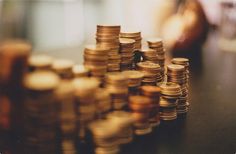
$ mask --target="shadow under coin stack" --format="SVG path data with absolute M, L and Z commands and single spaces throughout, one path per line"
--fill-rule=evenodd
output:
M 119 40 L 120 26 L 118 25 L 97 25 L 97 29 L 96 38 L 97 44 L 102 47 L 107 48 L 109 49 L 108 56 L 108 63 L 107 68 L 108 72 L 120 71 L 120 64 L 121 58 L 119 54 Z
M 163 43 L 162 39 L 156 38 L 152 39 L 147 40 L 147 41 L 149 48 L 156 50 L 157 53 L 158 63 L 160 65 L 161 69 L 161 75 L 163 80 L 161 81 L 164 81 L 165 73 L 165 53 L 163 45 Z
M 40 70 L 48 70 L 48 71 L 52 69 L 53 58 L 47 55 L 31 55 L 28 60 L 30 72 Z
M 85 47 L 84 52 L 84 66 L 90 70 L 91 76 L 98 78 L 98 79 L 103 80 L 105 75 L 107 71 L 108 59 L 108 54 L 109 50 L 108 48 L 104 48 L 97 45 L 89 45 Z
M 129 70 L 127 71 L 123 71 L 122 74 L 124 74 L 128 80 L 129 94 L 130 95 L 138 95 L 139 93 L 139 87 L 141 86 L 143 77 L 144 77 L 144 74 L 142 72 L 133 70 Z
M 160 122 L 159 108 L 160 94 L 160 88 L 155 86 L 143 86 L 139 89 L 141 90 L 141 94 L 145 96 L 150 98 L 152 100 L 151 109 L 149 117 L 149 121 L 152 127 L 154 127 L 159 126 Z
M 181 87 L 181 91 L 182 93 L 178 101 L 177 112 L 179 114 L 183 114 L 187 113 L 189 104 L 188 105 L 187 98 L 188 94 L 187 81 L 185 67 L 181 65 L 171 64 L 167 66 L 167 81 L 170 82 L 176 83 L 180 85 Z
M 73 77 L 75 78 L 88 77 L 90 74 L 90 70 L 83 65 L 82 65 L 76 64 L 78 65 L 74 65 L 72 69 Z
M 138 96 L 130 96 L 129 99 L 129 107 L 131 111 L 132 115 L 133 116 L 135 120 L 134 124 L 135 130 L 135 134 L 138 135 L 143 135 L 148 134 L 152 132 L 152 128 L 149 122 L 149 114 L 151 110 L 151 108 L 152 100 L 147 97 L 143 96 L 142 96 L 136 95 Z
M 56 101 L 55 95 L 55 91 L 58 86 L 59 82 L 59 77 L 55 74 L 51 72 L 37 71 L 38 72 L 31 73 L 26 76 L 24 84 L 27 91 L 27 95 L 24 106 L 24 146 L 24 153 L 33 153 L 37 154 L 48 153 L 58 153 L 59 148 L 57 138 L 58 134 L 58 110 L 57 112 L 58 104 Z
M 58 74 L 61 78 L 62 79 L 72 79 L 73 77 L 72 68 L 74 64 L 73 61 L 65 59 L 56 59 L 55 61 L 54 59 L 52 66 L 52 70 Z
M 160 84 L 161 91 L 160 106 L 160 116 L 161 120 L 166 121 L 174 120 L 177 119 L 177 110 L 176 110 L 179 97 L 181 96 L 181 88 L 178 84 L 169 82 L 162 82 L 164 83 Z
M 162 80 L 162 78 L 160 72 L 161 70 L 160 65 L 152 62 L 147 61 L 145 62 L 141 62 L 137 63 L 137 65 L 136 69 L 144 74 L 143 80 L 142 81 L 142 85 L 149 85 L 156 86 L 156 84 Z
M 108 91 L 111 95 L 112 99 L 112 105 L 114 110 L 121 110 L 126 109 L 128 102 L 128 81 L 126 77 L 120 72 L 109 72 L 111 73 L 107 73 L 105 77 L 105 86 Z
M 131 39 L 121 38 L 119 39 L 120 41 L 120 49 L 121 61 L 121 65 L 120 63 L 121 70 L 129 70 L 133 68 L 134 52 L 134 48 L 135 40 Z

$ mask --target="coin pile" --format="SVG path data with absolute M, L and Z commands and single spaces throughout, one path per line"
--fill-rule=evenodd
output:
M 141 53 L 143 61 L 151 61 L 151 62 L 159 64 L 158 57 L 156 50 L 149 48 L 143 48 L 139 50 Z
M 123 71 L 122 74 L 124 74 L 128 80 L 129 95 L 138 95 L 139 93 L 139 87 L 141 86 L 142 80 L 144 76 L 144 74 L 142 72 L 133 70 L 129 70 L 127 71 Z
M 120 34 L 120 38 L 126 38 L 135 40 L 134 49 L 137 50 L 141 49 L 142 44 L 141 41 L 142 41 L 141 32 L 140 31 L 134 32 L 126 32 L 122 31 Z
M 29 69 L 32 73 L 32 71 L 41 70 L 51 70 L 52 68 L 53 58 L 47 55 L 43 54 L 39 54 L 37 55 L 31 55 L 28 60 L 29 65 Z
M 82 65 L 76 64 L 78 65 L 74 65 L 72 69 L 72 71 L 74 78 L 88 77 L 90 74 L 90 70 L 83 65 Z
M 53 61 L 52 66 L 52 70 L 58 74 L 62 79 L 72 79 L 73 77 L 72 68 L 74 64 L 73 61 L 65 59 L 57 59 Z
M 135 40 L 131 39 L 123 38 L 121 38 L 119 39 L 120 43 L 120 49 L 121 61 L 121 65 L 120 63 L 121 70 L 128 70 L 132 69 L 133 65 L 134 55 L 134 48 Z
M 57 140 L 58 132 L 57 128 L 58 124 L 58 114 L 57 107 L 58 109 L 58 104 L 55 97 L 55 91 L 58 86 L 59 82 L 59 77 L 55 74 L 51 72 L 43 71 L 39 71 L 32 73 L 28 74 L 25 79 L 24 84 L 27 90 L 27 94 L 26 99 L 24 103 L 24 126 L 23 124 L 24 130 L 24 147 L 25 153 L 58 153 L 58 144 L 59 144 Z
M 120 72 L 110 72 L 112 73 L 107 73 L 105 77 L 105 86 L 108 91 L 111 95 L 112 99 L 112 105 L 114 110 L 121 110 L 126 108 L 128 103 L 127 104 L 128 96 L 128 81 L 126 77 Z
M 160 95 L 160 88 L 156 86 L 142 86 L 140 89 L 142 95 L 143 95 L 151 99 L 152 103 L 151 104 L 151 109 L 149 117 L 149 121 L 152 127 L 155 127 L 159 125 L 160 123 L 159 107 Z
M 181 86 L 182 94 L 180 98 L 179 99 L 177 109 L 177 113 L 179 114 L 183 114 L 187 113 L 189 104 L 187 101 L 188 96 L 187 79 L 186 74 L 185 67 L 181 65 L 171 64 L 167 66 L 167 81 L 170 82 L 176 83 L 180 85 Z
M 163 42 L 162 39 L 158 38 L 155 38 L 151 39 L 147 40 L 147 41 L 149 48 L 151 48 L 155 50 L 156 50 L 158 61 L 159 64 L 161 68 L 161 74 L 164 81 L 165 69 L 165 51 L 163 46 Z
M 100 79 L 103 79 L 105 74 L 106 74 L 107 70 L 108 60 L 108 54 L 109 50 L 110 49 L 106 48 L 96 45 L 89 45 L 85 47 L 84 52 L 84 66 L 90 70 L 91 72 L 91 76 L 96 77 Z
M 160 84 L 161 91 L 160 106 L 160 116 L 161 120 L 167 121 L 171 120 L 175 120 L 177 117 L 177 113 L 176 109 L 179 97 L 181 96 L 181 88 L 178 84 L 169 82 L 162 82 L 164 83 Z
M 142 82 L 142 85 L 151 85 L 155 86 L 157 83 L 162 81 L 162 78 L 160 72 L 161 70 L 160 65 L 152 62 L 147 61 L 145 62 L 141 62 L 137 63 L 137 70 L 141 71 L 144 75 Z
M 150 98 L 143 96 L 136 95 L 138 96 L 136 96 L 130 96 L 129 99 L 129 107 L 131 110 L 132 116 L 133 116 L 135 120 L 134 124 L 135 130 L 135 134 L 138 135 L 144 135 L 152 132 L 152 128 L 149 122 L 149 114 L 151 110 L 151 107 L 152 101 Z
M 120 70 L 120 66 L 121 58 L 119 54 L 119 40 L 120 26 L 118 25 L 97 25 L 97 29 L 96 38 L 97 44 L 101 46 L 109 49 L 108 56 L 108 69 L 107 67 L 108 72 L 118 71 Z
M 172 64 L 183 65 L 185 68 L 185 72 L 187 80 L 187 83 L 189 84 L 189 73 L 190 75 L 189 71 L 190 73 L 189 68 L 189 59 L 185 58 L 174 58 L 171 60 Z M 190 85 L 188 85 L 186 85 L 188 86 Z

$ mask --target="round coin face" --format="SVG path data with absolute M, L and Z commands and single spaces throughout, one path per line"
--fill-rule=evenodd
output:
M 149 43 L 154 43 L 152 44 L 157 43 L 162 43 L 163 40 L 160 38 L 151 38 L 146 41 Z
M 189 59 L 185 58 L 173 58 L 172 61 L 174 63 L 185 63 L 189 62 Z
M 130 70 L 126 70 L 128 71 L 123 71 L 122 74 L 123 74 L 128 78 L 133 79 L 137 79 L 145 77 L 144 76 L 144 74 L 142 72 L 138 71 Z
M 171 64 L 166 67 L 170 70 L 177 71 L 184 71 L 185 67 L 181 65 Z
M 108 73 L 107 72 L 106 77 L 107 80 L 118 81 L 123 81 L 127 79 L 126 76 L 125 76 L 120 72 L 110 72 L 112 73 Z
M 175 90 L 179 90 L 180 88 L 180 86 L 178 84 L 170 82 L 163 82 L 159 85 L 162 91 L 162 89 L 163 89 L 172 90 L 170 89 Z
M 120 38 L 119 41 L 121 44 L 130 44 L 135 43 L 135 40 L 126 38 Z
M 160 65 L 152 62 L 146 61 L 145 62 L 141 62 L 137 63 L 137 66 L 143 68 L 148 68 L 153 69 L 160 68 Z

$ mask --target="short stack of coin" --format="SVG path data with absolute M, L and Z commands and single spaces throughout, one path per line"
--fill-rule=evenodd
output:
M 128 70 L 132 69 L 133 65 L 134 55 L 134 48 L 135 40 L 131 39 L 123 38 L 118 39 L 120 40 L 120 49 L 121 61 L 121 65 L 120 63 L 121 70 Z
M 89 45 L 85 47 L 84 52 L 84 66 L 89 69 L 90 69 L 91 73 L 91 76 L 96 77 L 100 79 L 103 79 L 105 74 L 106 74 L 107 70 L 108 60 L 108 56 L 109 48 L 105 48 L 97 45 Z
M 76 64 L 78 65 L 74 65 L 72 69 L 72 71 L 74 78 L 88 77 L 90 74 L 90 70 L 83 65 L 82 65 Z
M 165 69 L 165 51 L 163 46 L 163 42 L 162 39 L 158 38 L 154 38 L 152 39 L 147 40 L 147 41 L 149 48 L 151 48 L 155 50 L 156 50 L 158 59 L 158 62 L 161 67 L 161 74 L 162 76 L 164 81 Z
M 25 87 L 27 90 L 27 94 L 26 99 L 24 105 L 24 146 L 24 153 L 58 153 L 58 144 L 57 137 L 58 129 L 57 131 L 58 125 L 58 104 L 55 95 L 55 91 L 59 84 L 59 77 L 55 74 L 51 72 L 43 71 L 37 71 L 27 75 L 24 82 Z
M 77 119 L 78 125 L 79 131 L 78 129 L 78 134 L 80 139 L 83 140 L 85 136 L 85 131 L 88 124 L 96 118 L 96 99 L 94 96 L 100 84 L 98 80 L 94 78 L 78 78 L 73 80 L 73 83 L 75 87 L 76 105 Z
M 142 95 L 143 95 L 150 98 L 152 101 L 150 114 L 149 119 L 149 121 L 152 127 L 155 127 L 159 125 L 160 123 L 159 107 L 160 95 L 160 88 L 156 86 L 142 86 L 140 89 Z
M 177 110 L 176 110 L 179 97 L 181 96 L 181 88 L 178 84 L 169 82 L 162 82 L 164 83 L 160 84 L 161 91 L 160 108 L 160 116 L 161 120 L 166 121 L 173 120 L 177 119 Z
M 122 31 L 120 34 L 120 38 L 126 38 L 135 40 L 135 42 L 134 46 L 135 50 L 137 50 L 141 49 L 142 45 L 141 41 L 142 42 L 141 32 L 140 31 L 134 32 L 126 32 Z
M 108 72 L 120 71 L 120 64 L 121 58 L 119 54 L 119 40 L 120 26 L 118 25 L 97 25 L 97 29 L 96 38 L 97 44 L 101 46 L 109 49 L 108 56 L 109 56 L 108 61 Z
M 37 55 L 31 55 L 28 60 L 29 66 L 30 71 L 43 70 L 51 70 L 52 68 L 53 58 L 47 55 L 41 54 Z
M 73 77 L 72 68 L 74 64 L 74 62 L 70 60 L 66 59 L 57 59 L 53 61 L 52 66 L 52 70 L 58 74 L 62 79 L 72 79 Z
M 144 77 L 144 74 L 142 72 L 133 70 L 128 70 L 130 71 L 123 71 L 122 74 L 124 74 L 128 80 L 129 94 L 130 95 L 138 95 L 139 93 L 139 87 L 141 86 L 143 77 Z
M 144 75 L 142 82 L 142 85 L 151 85 L 155 86 L 157 83 L 162 81 L 162 78 L 160 72 L 161 70 L 160 65 L 152 62 L 147 61 L 145 62 L 141 62 L 137 63 L 137 65 L 136 69 L 139 71 L 141 71 Z
M 139 50 L 141 53 L 143 60 L 144 61 L 151 61 L 151 62 L 159 64 L 158 57 L 156 50 L 149 48 L 143 48 Z
M 151 108 L 152 100 L 149 98 L 144 96 L 140 96 L 138 95 L 136 96 L 130 96 L 129 99 L 129 107 L 131 111 L 132 115 L 135 120 L 134 124 L 135 130 L 135 134 L 138 135 L 143 135 L 148 134 L 152 132 L 152 128 L 149 122 L 149 114 L 151 110 Z
M 179 99 L 177 109 L 177 113 L 179 114 L 183 114 L 187 113 L 189 104 L 188 104 L 187 100 L 188 96 L 187 79 L 186 74 L 185 67 L 181 65 L 171 64 L 167 66 L 167 81 L 170 82 L 176 83 L 180 85 L 182 90 L 182 94 L 180 98 Z
M 112 73 L 107 73 L 105 77 L 105 86 L 108 91 L 111 95 L 112 99 L 112 105 L 114 110 L 121 110 L 126 108 L 128 103 L 128 81 L 125 75 L 124 75 L 120 72 L 110 72 Z

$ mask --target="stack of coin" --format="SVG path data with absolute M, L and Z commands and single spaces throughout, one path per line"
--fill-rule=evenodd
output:
M 133 139 L 133 129 L 132 127 L 134 122 L 134 118 L 133 118 L 131 113 L 123 111 L 113 111 L 115 112 L 111 112 L 107 117 L 109 121 L 110 120 L 118 127 L 119 131 L 118 137 L 119 139 L 119 144 L 125 144 L 130 143 Z
M 90 122 L 94 120 L 96 116 L 96 99 L 94 96 L 95 93 L 100 84 L 98 80 L 94 78 L 78 78 L 73 80 L 73 83 L 75 87 L 76 104 L 77 120 L 79 128 L 78 133 L 80 139 L 83 140 L 85 136 L 85 132 L 86 128 Z
M 110 94 L 105 88 L 100 88 L 98 89 L 97 90 L 97 91 L 95 95 L 96 99 L 96 107 L 97 105 L 96 109 L 98 110 L 96 110 L 98 118 L 99 119 L 105 118 L 106 114 L 111 111 L 112 107 L 112 102 Z
M 160 108 L 160 116 L 161 120 L 167 121 L 171 120 L 175 120 L 177 117 L 177 112 L 176 110 L 178 99 L 181 95 L 181 87 L 177 84 L 169 82 L 162 82 L 164 83 L 160 84 L 161 91 Z
M 141 62 L 137 63 L 137 70 L 141 71 L 144 75 L 142 82 L 142 85 L 151 85 L 155 86 L 157 83 L 162 81 L 162 78 L 160 72 L 161 70 L 160 65 L 152 62 L 147 61 L 145 62 Z
M 158 38 L 155 38 L 147 40 L 149 48 L 151 48 L 155 50 L 156 50 L 157 54 L 158 62 L 161 68 L 161 74 L 163 78 L 164 81 L 165 69 L 165 51 L 163 46 L 163 42 L 162 39 Z
M 103 79 L 105 74 L 106 74 L 107 70 L 108 60 L 108 54 L 109 50 L 110 49 L 106 48 L 96 45 L 89 45 L 85 47 L 84 52 L 84 66 L 89 69 L 90 69 L 91 73 L 91 76 L 96 77 L 100 79 Z
M 119 71 L 120 69 L 120 64 L 121 58 L 119 54 L 119 40 L 120 26 L 118 25 L 97 25 L 97 29 L 96 38 L 97 44 L 98 44 L 102 47 L 108 48 L 109 49 L 108 56 L 109 56 L 108 61 L 108 71 L 110 72 Z
M 127 104 L 128 94 L 128 81 L 125 75 L 124 75 L 120 72 L 114 72 L 110 73 L 107 73 L 105 77 L 105 86 L 111 95 L 112 99 L 112 103 L 114 111 L 115 110 L 121 110 L 126 108 L 128 103 Z
M 187 79 L 186 74 L 185 67 L 181 65 L 171 64 L 167 66 L 167 81 L 170 82 L 176 83 L 180 85 L 182 90 L 182 94 L 180 98 L 179 99 L 177 109 L 177 113 L 179 114 L 183 114 L 187 113 L 189 104 L 187 101 L 188 101 L 188 96 Z
M 27 90 L 27 94 L 26 99 L 24 103 L 24 141 L 25 149 L 24 147 L 25 153 L 58 153 L 58 144 L 57 138 L 58 132 L 57 127 L 58 129 L 58 104 L 55 95 L 55 91 L 59 84 L 59 77 L 55 74 L 51 72 L 43 71 L 37 71 L 27 75 L 24 82 L 25 87 Z
M 28 60 L 29 66 L 30 71 L 33 72 L 31 71 L 42 70 L 51 70 L 52 68 L 53 58 L 47 55 L 43 54 L 38 54 L 36 55 L 31 55 Z
M 139 87 L 141 86 L 142 80 L 144 76 L 144 74 L 142 72 L 133 70 L 128 70 L 130 71 L 123 71 L 122 74 L 124 74 L 128 80 L 129 95 L 138 95 L 139 93 Z
M 189 59 L 185 58 L 173 58 L 171 61 L 173 64 L 182 65 L 185 67 L 185 72 L 187 80 L 187 83 L 189 84 L 189 73 L 190 75 L 189 70 Z M 188 85 L 186 85 L 188 86 L 190 85 Z
M 143 86 L 140 88 L 142 95 L 143 95 L 150 98 L 152 101 L 150 114 L 149 119 L 149 121 L 152 127 L 155 127 L 159 125 L 160 123 L 159 107 L 160 95 L 160 88 L 156 86 Z
M 130 96 L 129 99 L 129 108 L 131 109 L 132 115 L 135 120 L 134 124 L 135 130 L 135 134 L 138 135 L 144 135 L 150 133 L 152 130 L 152 128 L 149 122 L 149 115 L 151 108 L 152 100 L 149 98 L 144 96 L 140 96 L 139 95 L 135 96 Z
M 52 70 L 58 74 L 62 79 L 72 79 L 73 77 L 72 68 L 74 64 L 73 61 L 65 59 L 57 59 L 53 61 L 52 66 Z
M 134 48 L 135 40 L 131 39 L 122 38 L 118 39 L 120 40 L 120 49 L 121 61 L 121 65 L 120 63 L 121 70 L 128 70 L 132 69 L 133 65 L 134 55 Z
M 139 50 L 142 56 L 144 62 L 145 61 L 151 61 L 151 62 L 159 64 L 158 57 L 156 50 L 149 48 L 143 48 Z
M 134 46 L 135 50 L 137 50 L 141 49 L 142 44 L 141 41 L 142 41 L 141 32 L 140 31 L 134 32 L 126 32 L 122 31 L 120 34 L 120 37 L 123 38 L 127 38 L 135 40 L 135 42 Z
M 74 78 L 88 77 L 90 73 L 90 70 L 83 65 L 80 65 L 78 64 L 73 66 L 72 71 Z

